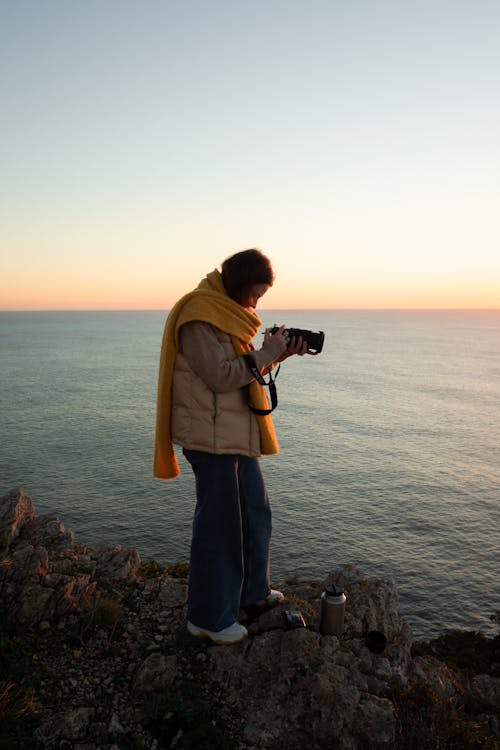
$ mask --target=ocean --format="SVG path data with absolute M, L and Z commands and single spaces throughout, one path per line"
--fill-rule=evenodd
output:
M 282 453 L 261 459 L 273 510 L 272 575 L 275 584 L 294 574 L 324 578 L 337 565 L 356 562 L 368 576 L 391 576 L 397 580 L 401 611 L 413 627 L 415 639 L 428 638 L 452 628 L 479 629 L 490 635 L 496 629 L 489 616 L 500 608 L 500 312 L 420 311 L 294 311 L 258 311 L 265 326 L 279 324 L 325 331 L 325 350 L 316 357 L 292 357 L 283 364 L 277 381 L 279 405 L 274 415 Z M 159 351 L 166 312 L 0 312 L 0 420 L 0 494 L 22 484 L 39 512 L 58 515 L 83 544 L 106 543 L 135 547 L 144 559 L 155 559 L 162 564 L 188 560 L 194 496 L 194 479 L 181 455 L 181 477 L 168 483 L 153 479 L 151 470 Z

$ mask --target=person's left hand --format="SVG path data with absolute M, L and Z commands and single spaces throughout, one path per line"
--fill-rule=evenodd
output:
M 301 336 L 297 338 L 293 336 L 288 343 L 286 351 L 281 355 L 277 362 L 282 362 L 287 358 L 296 354 L 302 357 L 304 354 L 315 355 L 319 352 L 308 349 L 307 345 L 307 341 L 303 341 L 303 339 Z

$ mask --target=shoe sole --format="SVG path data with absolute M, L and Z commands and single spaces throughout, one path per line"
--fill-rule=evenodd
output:
M 248 632 L 243 634 L 241 637 L 235 640 L 224 640 L 215 638 L 207 632 L 202 630 L 198 628 L 195 632 L 188 627 L 188 631 L 192 636 L 200 638 L 206 638 L 210 640 L 214 643 L 218 645 L 232 645 L 240 642 L 248 637 Z

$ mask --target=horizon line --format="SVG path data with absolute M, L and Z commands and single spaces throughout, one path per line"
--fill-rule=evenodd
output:
M 257 312 L 294 311 L 342 312 L 500 312 L 500 307 L 379 307 L 275 307 L 271 308 L 262 308 Z M 127 308 L 123 307 L 109 308 L 0 308 L 0 313 L 69 312 L 110 312 L 169 312 L 172 308 L 173 307 L 157 308 Z

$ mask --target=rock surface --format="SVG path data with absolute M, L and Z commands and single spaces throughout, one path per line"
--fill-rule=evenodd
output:
M 460 692 L 459 679 L 447 666 L 430 657 L 411 658 L 412 630 L 400 615 L 395 580 L 369 578 L 353 565 L 332 570 L 322 581 L 291 580 L 281 586 L 287 601 L 259 615 L 240 613 L 249 628 L 249 639 L 231 647 L 214 646 L 186 634 L 187 579 L 183 571 L 144 564 L 135 550 L 90 547 L 75 543 L 74 535 L 57 518 L 37 516 L 30 498 L 20 489 L 9 492 L 0 502 L 0 608 L 6 629 L 21 634 L 24 653 L 39 705 L 32 747 L 89 750 L 113 750 L 117 747 L 160 748 L 205 747 L 252 749 L 338 748 L 342 750 L 403 748 L 395 694 L 422 682 L 447 699 L 455 699 Z M 347 592 L 345 628 L 341 637 L 319 635 L 320 592 L 331 579 L 342 584 Z M 484 705 L 485 722 L 492 726 L 499 707 L 499 680 L 479 674 L 468 687 Z M 377 655 L 364 644 L 367 631 L 381 630 L 388 640 L 385 650 Z M 308 626 L 287 631 L 283 614 L 286 609 L 300 610 Z

